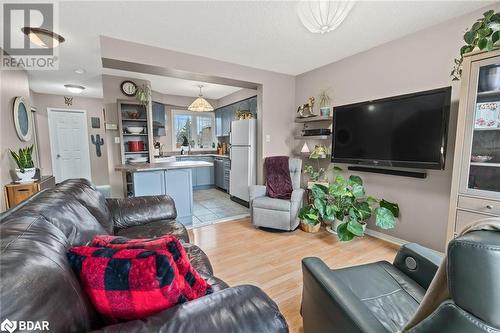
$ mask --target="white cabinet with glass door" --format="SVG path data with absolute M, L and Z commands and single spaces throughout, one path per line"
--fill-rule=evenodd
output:
M 474 54 L 467 56 L 464 62 L 461 91 L 454 162 L 448 233 L 448 240 L 467 225 L 483 218 L 500 216 L 500 51 L 496 50 L 491 52 Z

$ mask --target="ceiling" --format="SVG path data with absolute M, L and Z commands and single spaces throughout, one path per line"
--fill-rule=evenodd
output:
M 341 59 L 491 4 L 494 1 L 363 1 L 357 2 L 342 25 L 334 31 L 323 35 L 313 34 L 307 31 L 301 23 L 296 12 L 296 2 L 290 1 L 106 1 L 69 1 L 58 3 L 59 31 L 67 40 L 60 47 L 60 65 L 58 71 L 30 71 L 30 85 L 35 92 L 69 94 L 62 86 L 68 83 L 83 85 L 87 87 L 82 96 L 102 97 L 101 76 L 102 72 L 99 45 L 99 35 L 122 39 L 277 72 L 296 75 Z M 86 74 L 76 74 L 74 70 L 81 67 L 86 70 Z
M 152 90 L 164 94 L 192 97 L 198 97 L 199 93 L 199 85 L 203 85 L 202 93 L 205 98 L 216 100 L 226 96 L 242 89 L 242 88 L 217 84 L 181 79 L 177 78 L 154 75 L 133 72 L 104 68 L 103 70 L 103 74 L 125 77 L 133 79 L 140 79 L 150 81 Z

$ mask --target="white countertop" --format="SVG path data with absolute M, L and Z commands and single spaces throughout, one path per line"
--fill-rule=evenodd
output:
M 115 166 L 115 171 L 128 172 L 138 172 L 149 171 L 162 170 L 181 169 L 185 169 L 205 167 L 210 167 L 214 164 L 210 162 L 200 161 L 177 161 L 175 162 L 149 163 L 123 164 Z

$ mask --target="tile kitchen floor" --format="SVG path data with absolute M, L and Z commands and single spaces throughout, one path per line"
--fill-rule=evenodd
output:
M 229 194 L 217 189 L 208 189 L 204 190 L 195 190 L 193 193 L 194 200 L 192 223 L 193 228 L 205 225 L 228 221 L 230 220 L 237 219 L 249 216 L 249 210 L 248 208 L 230 200 Z

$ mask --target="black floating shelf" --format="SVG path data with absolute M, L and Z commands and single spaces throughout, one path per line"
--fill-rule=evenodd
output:
M 415 178 L 424 179 L 428 176 L 426 172 L 419 172 L 399 170 L 388 169 L 378 168 L 359 166 L 348 166 L 348 170 L 355 171 L 367 172 L 381 174 L 393 175 L 397 176 L 410 177 Z

